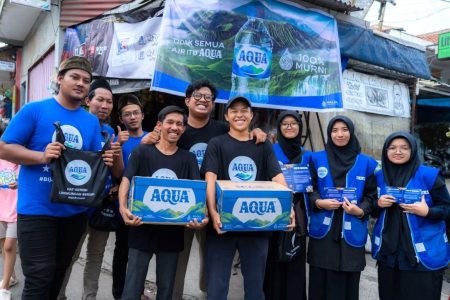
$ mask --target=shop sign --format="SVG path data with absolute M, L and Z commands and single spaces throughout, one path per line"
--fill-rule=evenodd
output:
M 383 78 L 377 76 L 360 73 L 352 70 L 345 70 L 343 74 L 343 96 L 344 108 L 354 110 L 378 114 L 410 118 L 409 90 L 406 84 L 396 81 Z
M 14 72 L 15 70 L 15 62 L 7 61 L 1 61 L 0 59 L 0 71 Z
M 450 59 L 450 32 L 446 32 L 448 33 L 443 33 L 439 35 L 438 42 L 438 59 Z

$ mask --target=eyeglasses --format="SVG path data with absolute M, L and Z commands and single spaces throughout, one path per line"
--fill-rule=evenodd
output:
M 136 110 L 138 111 L 126 112 L 122 114 L 122 118 L 131 118 L 132 116 L 139 117 L 142 113 L 143 112 Z
M 295 128 L 293 127 L 298 127 L 299 125 L 299 123 L 298 122 L 294 122 L 292 123 L 281 123 L 281 127 L 287 129 L 288 127 Z
M 396 151 L 403 153 L 412 151 L 411 150 L 411 148 L 407 147 L 399 147 L 391 146 L 387 148 L 387 151 L 392 152 L 398 152 Z
M 192 96 L 196 101 L 200 101 L 203 97 L 206 102 L 210 102 L 213 101 L 213 96 L 210 94 L 204 94 L 196 92 L 197 93 L 193 93 Z

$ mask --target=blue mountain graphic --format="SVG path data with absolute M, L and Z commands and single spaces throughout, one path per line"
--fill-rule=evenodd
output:
M 238 173 L 234 176 L 237 178 L 243 181 L 245 181 L 249 180 L 252 176 L 252 174 L 240 173 Z
M 73 178 L 75 179 L 80 180 L 81 180 L 85 178 L 87 176 L 80 174 L 73 174 L 69 176 Z

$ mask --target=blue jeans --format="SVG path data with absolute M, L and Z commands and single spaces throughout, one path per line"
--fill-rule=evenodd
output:
M 205 261 L 207 285 L 207 298 L 213 300 L 226 300 L 228 292 L 233 259 L 237 249 L 240 254 L 241 269 L 244 281 L 245 300 L 264 300 L 263 284 L 264 280 L 266 262 L 268 251 L 268 244 L 269 238 L 263 237 L 251 237 L 243 236 L 235 237 L 219 236 L 211 234 L 207 234 L 205 245 Z
M 124 289 L 121 300 L 140 300 L 144 289 L 145 281 L 148 270 L 149 263 L 154 253 L 131 248 L 130 247 L 128 258 L 128 266 L 126 274 Z M 171 300 L 176 272 L 178 257 L 179 252 L 156 252 L 156 279 L 157 291 L 156 300 Z
M 70 217 L 60 217 L 40 216 L 22 215 L 18 214 L 18 236 L 21 264 L 25 280 L 24 288 L 22 294 L 22 300 L 31 299 L 47 300 L 48 299 L 56 299 L 61 288 L 65 275 L 66 270 L 70 264 L 75 251 L 86 227 L 86 218 L 85 214 L 81 214 Z

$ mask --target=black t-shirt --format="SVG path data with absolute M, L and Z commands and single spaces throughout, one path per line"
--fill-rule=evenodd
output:
M 179 148 L 173 155 L 166 155 L 162 153 L 153 145 L 141 144 L 134 149 L 130 156 L 127 168 L 124 175 L 131 181 L 133 176 L 143 176 L 159 178 L 186 179 L 199 180 L 200 177 L 196 160 L 192 154 L 185 150 Z M 184 226 L 170 225 L 154 225 L 147 224 L 137 227 L 131 227 L 129 233 L 129 247 L 141 250 L 152 252 L 164 251 L 169 252 L 177 252 L 183 250 L 184 240 Z
M 248 181 L 271 181 L 273 177 L 282 172 L 280 166 L 269 141 L 258 144 L 255 143 L 255 139 L 247 141 L 240 141 L 233 138 L 228 133 L 211 139 L 208 145 L 201 170 L 201 173 L 211 172 L 217 174 L 217 180 Z
M 211 139 L 208 145 L 201 170 L 201 173 L 211 172 L 217 174 L 217 180 L 247 181 L 271 181 L 271 179 L 282 172 L 277 159 L 273 151 L 272 146 L 268 140 L 265 143 L 255 144 L 255 139 L 247 141 L 239 141 L 233 138 L 228 133 Z M 270 236 L 270 233 L 264 232 L 229 232 L 223 236 L 256 236 L 263 237 Z M 210 225 L 207 233 L 213 233 L 212 227 Z
M 213 120 L 215 119 L 209 119 L 208 123 L 204 127 L 200 128 L 194 128 L 188 124 L 185 131 L 178 142 L 178 146 L 183 149 L 189 150 L 191 152 L 196 156 L 198 163 L 200 169 L 208 143 L 212 138 L 219 136 L 228 132 L 228 124 L 224 122 Z

